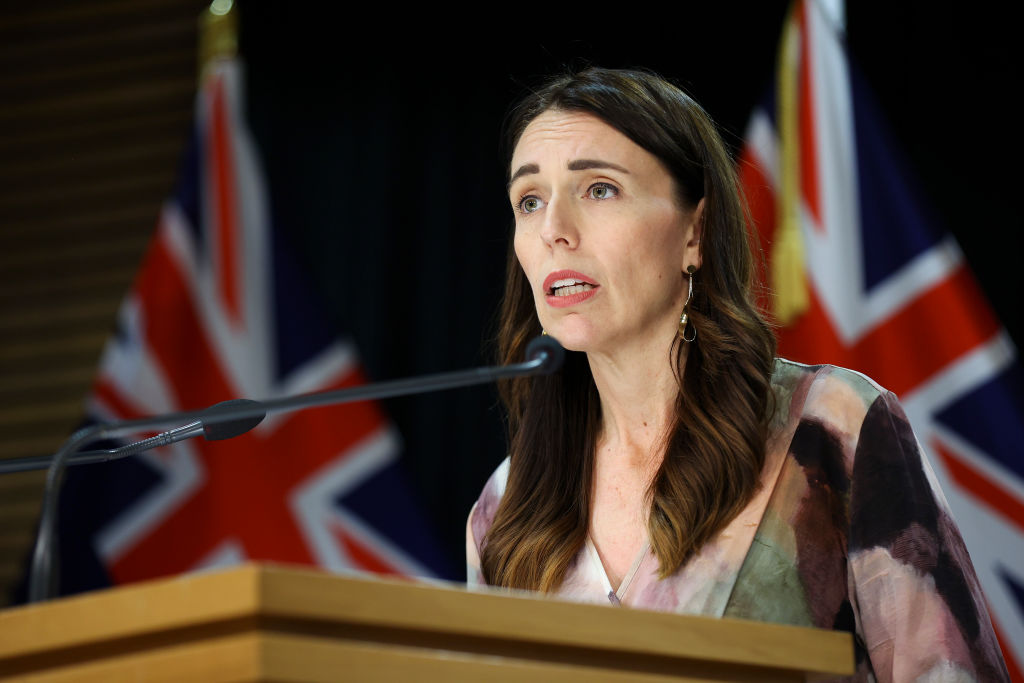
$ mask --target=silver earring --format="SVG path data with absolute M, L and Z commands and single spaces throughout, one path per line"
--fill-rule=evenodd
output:
M 679 333 L 684 342 L 693 342 L 697 334 L 696 329 L 689 317 L 689 306 L 693 296 L 693 282 L 696 270 L 695 266 L 691 265 L 687 267 L 688 279 L 688 295 L 681 314 L 679 324 Z M 687 336 L 687 327 L 689 327 L 690 336 Z

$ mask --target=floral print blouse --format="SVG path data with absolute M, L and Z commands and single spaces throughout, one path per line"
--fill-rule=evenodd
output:
M 740 618 L 848 631 L 855 635 L 856 681 L 1007 681 L 1008 677 L 971 561 L 943 495 L 895 396 L 861 374 L 831 366 L 807 366 L 779 359 L 772 379 L 777 405 L 759 491 L 744 510 L 706 546 L 669 577 L 659 580 L 657 559 L 647 546 L 639 555 L 617 589 L 613 590 L 593 543 L 584 544 L 555 595 L 569 600 L 681 613 Z M 482 584 L 478 555 L 507 482 L 510 460 L 506 459 L 489 479 L 470 514 L 467 530 L 467 579 L 470 586 Z

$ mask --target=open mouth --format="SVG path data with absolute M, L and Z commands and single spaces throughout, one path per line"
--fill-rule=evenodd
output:
M 594 286 L 581 280 L 574 280 L 570 278 L 566 280 L 557 280 L 547 293 L 556 296 L 569 296 L 594 289 Z
M 599 285 L 592 279 L 584 273 L 568 269 L 562 269 L 551 272 L 545 279 L 543 284 L 545 296 L 549 304 L 558 307 L 573 305 L 580 303 L 595 295 Z
M 571 295 L 594 289 L 595 286 L 578 279 L 569 278 L 555 281 L 548 292 L 551 295 L 558 297 Z

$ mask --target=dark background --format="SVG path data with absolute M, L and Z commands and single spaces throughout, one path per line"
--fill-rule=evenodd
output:
M 505 112 L 528 85 L 567 66 L 648 67 L 670 77 L 701 102 L 721 126 L 726 142 L 738 150 L 749 115 L 773 77 L 776 46 L 788 3 L 778 1 L 682 7 L 636 17 L 633 8 L 578 8 L 600 31 L 551 26 L 550 10 L 498 7 L 499 20 L 486 22 L 467 13 L 456 18 L 476 28 L 456 28 L 455 18 L 398 15 L 377 20 L 318 20 L 289 9 L 246 3 L 241 9 L 241 50 L 249 67 L 249 116 L 266 164 L 277 221 L 290 231 L 337 324 L 353 336 L 372 379 L 388 379 L 489 363 L 495 312 L 502 285 L 510 215 L 505 194 L 500 130 Z M 850 2 L 847 21 L 848 46 L 854 64 L 864 72 L 938 216 L 955 235 L 1003 323 L 1018 343 L 1022 337 L 1019 283 L 1022 223 L 1017 208 L 1021 144 L 1009 95 L 1021 82 L 1016 22 L 994 10 L 974 14 L 951 2 L 869 2 Z M 461 577 L 465 516 L 487 477 L 504 455 L 504 433 L 495 391 L 486 388 L 389 401 L 386 407 L 406 440 L 405 464 L 424 511 L 432 520 L 457 577 Z

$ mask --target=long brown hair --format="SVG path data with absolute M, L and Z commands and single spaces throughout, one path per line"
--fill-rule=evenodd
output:
M 589 68 L 577 74 L 557 78 L 527 97 L 509 116 L 506 131 L 509 160 L 527 124 L 548 109 L 592 113 L 658 158 L 675 179 L 681 206 L 691 208 L 704 198 L 704 225 L 700 244 L 703 267 L 695 274 L 690 314 L 698 336 L 687 348 L 677 337 L 670 359 L 680 387 L 664 459 L 650 486 L 649 538 L 663 577 L 671 574 L 740 512 L 756 491 L 764 460 L 771 405 L 770 381 L 775 350 L 774 335 L 759 314 L 752 295 L 754 272 L 747 218 L 732 161 L 714 125 L 703 109 L 677 87 L 650 73 Z M 585 354 L 569 352 L 561 373 L 537 378 L 510 380 L 500 387 L 508 411 L 511 463 L 508 481 L 492 525 L 482 543 L 481 566 L 485 580 L 492 585 L 547 591 L 557 589 L 587 537 L 595 446 L 601 419 L 599 398 Z M 519 361 L 529 340 L 541 332 L 529 285 L 510 245 L 498 343 L 501 362 Z

